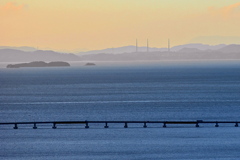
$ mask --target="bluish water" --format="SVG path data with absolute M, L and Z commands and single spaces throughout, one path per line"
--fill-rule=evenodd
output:
M 0 69 L 0 81 L 1 87 L 0 91 L 1 121 L 15 121 L 60 120 L 162 120 L 194 120 L 198 119 L 211 120 L 239 120 L 240 106 L 240 66 L 223 67 L 219 66 L 209 66 L 201 67 L 197 65 L 189 66 L 178 65 L 180 66 L 156 66 L 134 67 L 115 67 L 111 68 L 105 67 L 86 67 L 64 68 L 12 69 Z
M 40 68 L 0 69 L 0 122 L 28 121 L 69 120 L 199 120 L 240 120 L 240 64 L 230 65 L 204 65 L 192 64 L 190 65 L 162 65 L 111 67 L 81 67 L 59 68 Z M 18 130 L 12 130 L 12 126 L 5 127 L 0 130 L 0 135 L 2 144 L 0 154 L 5 159 L 79 159 L 189 159 L 229 159 L 236 159 L 240 156 L 239 152 L 240 143 L 236 141 L 240 129 L 228 126 L 217 130 L 213 127 L 206 128 L 180 128 L 176 126 L 167 130 L 159 129 L 156 125 L 146 129 L 139 129 L 137 125 L 127 130 L 121 125 L 112 126 L 108 129 L 97 126 L 90 126 L 90 130 L 83 129 L 85 126 L 60 127 L 56 130 L 52 130 L 50 126 L 41 126 L 36 130 L 32 130 L 30 126 L 23 126 Z

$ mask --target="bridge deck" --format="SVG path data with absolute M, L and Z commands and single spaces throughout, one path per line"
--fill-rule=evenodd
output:
M 52 128 L 55 129 L 57 128 L 57 124 L 85 124 L 85 128 L 89 128 L 89 124 L 105 124 L 104 128 L 109 128 L 108 124 L 119 123 L 117 124 L 121 123 L 124 124 L 124 128 L 128 128 L 128 124 L 132 123 L 137 124 L 143 124 L 143 128 L 147 128 L 147 124 L 153 123 L 157 124 L 155 123 L 163 124 L 163 127 L 167 127 L 167 124 L 195 124 L 195 127 L 199 127 L 200 125 L 198 124 L 215 124 L 215 127 L 219 127 L 219 124 L 234 124 L 236 128 L 237 126 L 238 128 L 238 123 L 240 123 L 240 121 L 209 121 L 197 120 L 195 121 L 45 121 L 27 122 L 4 122 L 0 123 L 0 126 L 5 125 L 14 125 L 13 129 L 18 129 L 18 125 L 31 124 L 33 124 L 33 129 L 37 129 L 37 124 L 51 124 L 53 125 Z

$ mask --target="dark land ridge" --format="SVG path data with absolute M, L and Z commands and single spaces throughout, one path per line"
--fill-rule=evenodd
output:
M 177 60 L 240 60 L 240 44 L 232 44 L 228 45 L 222 44 L 213 46 L 201 44 L 186 44 L 167 48 L 157 48 L 137 47 L 137 51 L 135 46 L 127 46 L 115 48 L 110 48 L 102 50 L 98 50 L 85 52 L 82 52 L 77 55 L 66 53 L 61 53 L 53 51 L 47 50 L 33 50 L 33 48 L 28 48 L 24 47 L 23 49 L 29 51 L 24 51 L 15 49 L 7 48 L 1 49 L 0 45 L 0 62 L 21 62 L 48 61 L 46 62 L 53 61 L 91 61 L 95 62 L 100 61 L 148 61 Z
M 29 67 L 69 67 L 70 65 L 69 63 L 60 61 L 52 62 L 47 63 L 42 61 L 33 61 L 35 62 L 25 63 L 15 64 L 11 64 L 7 65 L 7 68 L 14 68 Z
M 93 63 L 89 63 L 91 62 L 87 63 L 86 62 L 85 66 L 95 66 L 97 64 Z

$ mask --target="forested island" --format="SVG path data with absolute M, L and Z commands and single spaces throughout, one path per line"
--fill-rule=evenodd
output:
M 47 63 L 43 61 L 33 61 L 35 62 L 26 63 L 14 64 L 10 64 L 5 67 L 10 68 L 14 68 L 29 67 L 69 67 L 70 65 L 69 63 L 60 61 L 55 62 L 51 62 Z

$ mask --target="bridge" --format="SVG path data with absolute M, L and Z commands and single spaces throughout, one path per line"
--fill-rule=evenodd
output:
M 61 124 L 69 125 L 74 124 L 82 124 L 84 125 L 86 129 L 90 127 L 90 124 L 103 124 L 104 129 L 105 128 L 109 128 L 109 125 L 112 124 L 123 124 L 124 129 L 125 128 L 128 128 L 128 124 L 142 124 L 143 126 L 143 128 L 147 128 L 147 124 L 162 124 L 162 127 L 165 128 L 168 126 L 170 126 L 172 124 L 178 125 L 180 124 L 185 125 L 189 124 L 192 125 L 196 127 L 200 127 L 200 123 L 201 125 L 206 124 L 212 124 L 216 126 L 214 127 L 219 127 L 219 124 L 233 124 L 233 126 L 238 127 L 238 125 L 240 122 L 240 121 L 205 121 L 201 120 L 191 121 L 90 121 L 84 120 L 86 121 L 47 121 L 29 122 L 8 122 L 0 123 L 0 126 L 7 125 L 13 125 L 13 129 L 19 129 L 17 128 L 21 125 L 33 125 L 33 129 L 37 129 L 37 125 L 40 124 L 50 124 L 52 125 L 52 129 L 57 129 L 57 126 Z

